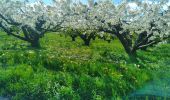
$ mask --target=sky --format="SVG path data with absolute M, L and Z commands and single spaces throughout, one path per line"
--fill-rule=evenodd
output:
M 52 0 L 43 0 L 45 3 L 50 4 L 51 2 L 50 1 Z M 114 3 L 118 4 L 121 0 L 113 0 L 114 2 Z M 85 3 L 87 3 L 87 0 L 81 0 Z M 29 0 L 33 2 L 36 0 Z
M 137 6 L 136 4 L 132 3 L 128 6 L 132 6 L 130 7 L 135 9 Z M 115 4 L 119 4 L 122 0 L 113 0 L 113 1 Z M 50 4 L 51 2 L 51 0 L 43 0 L 46 4 Z M 87 3 L 88 0 L 81 0 L 83 3 Z M 28 0 L 32 2 L 37 1 L 35 0 Z M 170 0 L 169 1 L 167 4 L 168 5 L 170 5 Z M 164 9 L 168 9 L 166 5 L 164 8 Z M 128 0 L 130 1 L 132 0 Z M 148 1 L 150 0 L 146 0 Z

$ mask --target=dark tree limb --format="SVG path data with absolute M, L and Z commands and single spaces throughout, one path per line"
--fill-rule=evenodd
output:
M 1 18 L 7 22 L 9 24 L 16 25 L 17 25 L 17 26 L 22 24 L 15 21 L 11 19 L 13 18 L 8 18 L 4 16 L 0 13 L 0 18 Z
M 8 27 L 7 29 L 4 25 L 1 24 L 3 23 L 0 23 L 0 27 L 9 35 L 11 35 L 22 40 L 27 41 L 29 41 L 27 39 L 19 35 L 14 34 L 14 33 L 9 30 L 8 31 Z

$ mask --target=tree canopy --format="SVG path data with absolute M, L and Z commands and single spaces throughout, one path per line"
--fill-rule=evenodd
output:
M 38 0 L 34 3 L 30 3 L 29 0 L 20 1 L 18 0 L 1 0 L 0 3 L 1 8 L 0 9 L 0 27 L 9 35 L 11 35 L 20 39 L 31 43 L 35 47 L 39 46 L 39 39 L 44 36 L 44 34 L 51 31 L 55 32 L 60 31 L 64 32 L 69 31 L 68 33 L 74 38 L 78 36 L 82 38 L 86 45 L 89 45 L 91 39 L 95 39 L 96 36 L 104 36 L 103 33 L 111 35 L 115 35 L 119 39 L 126 51 L 130 55 L 134 55 L 139 48 L 143 50 L 150 46 L 152 46 L 170 37 L 170 7 L 165 4 L 169 1 L 165 0 L 154 1 L 147 2 L 147 1 L 136 0 L 132 2 L 128 2 L 127 0 L 122 0 L 121 4 L 115 4 L 110 0 L 98 0 L 96 1 L 92 0 L 88 0 L 88 3 L 86 4 L 79 0 L 78 1 L 68 0 L 52 0 L 53 4 L 49 5 L 45 4 L 42 0 Z

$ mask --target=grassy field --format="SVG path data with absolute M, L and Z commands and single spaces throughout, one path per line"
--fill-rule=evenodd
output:
M 16 100 L 64 100 L 80 100 L 92 100 L 90 99 L 98 100 L 102 100 L 119 99 L 127 95 L 137 89 L 142 87 L 145 83 L 159 77 L 163 77 L 161 73 L 160 75 L 158 71 L 170 69 L 170 44 L 165 44 L 159 45 L 155 47 L 150 48 L 146 51 L 137 51 L 137 60 L 135 61 L 131 60 L 125 52 L 119 41 L 116 39 L 109 43 L 105 41 L 97 39 L 91 42 L 91 45 L 88 47 L 83 45 L 83 41 L 80 39 L 78 39 L 74 42 L 72 42 L 70 37 L 68 37 L 54 33 L 50 33 L 45 36 L 41 41 L 41 49 L 34 49 L 30 47 L 27 43 L 11 37 L 7 36 L 3 33 L 0 33 L 0 96 L 10 98 Z M 166 76 L 170 76 L 167 73 Z

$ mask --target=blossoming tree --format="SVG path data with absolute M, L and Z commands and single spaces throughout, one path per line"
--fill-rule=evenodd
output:
M 56 31 L 60 29 L 61 29 L 61 25 L 64 21 L 64 19 L 67 14 L 66 9 L 63 9 L 64 3 L 59 3 L 61 4 L 60 7 L 55 5 L 48 5 L 44 4 L 41 0 L 38 0 L 34 3 L 29 3 L 28 0 L 23 1 L 15 0 L 1 0 L 0 3 L 0 28 L 1 28 L 9 35 L 11 35 L 22 40 L 26 41 L 30 43 L 32 47 L 40 47 L 39 39 L 43 37 L 46 32 L 51 31 Z
M 40 47 L 39 40 L 42 36 L 43 37 L 46 32 L 54 31 L 55 32 L 61 29 L 65 31 L 69 30 L 71 35 L 73 39 L 78 35 L 84 41 L 85 45 L 89 45 L 92 38 L 93 40 L 97 35 L 102 36 L 106 36 L 101 34 L 104 33 L 117 36 L 124 48 L 126 52 L 130 55 L 135 55 L 137 50 L 140 49 L 144 50 L 148 47 L 158 43 L 168 38 L 169 38 L 170 34 L 169 30 L 170 24 L 169 14 L 170 12 L 168 6 L 166 10 L 164 9 L 166 5 L 167 0 L 162 0 L 149 2 L 145 1 L 137 0 L 134 2 L 129 3 L 127 0 L 123 0 L 120 4 L 116 5 L 110 0 L 99 0 L 95 2 L 92 0 L 88 0 L 88 4 L 84 4 L 79 0 L 74 1 L 70 0 L 52 0 L 53 4 L 49 5 L 43 4 L 42 0 L 38 0 L 34 5 L 29 3 L 28 0 L 23 1 L 15 0 L 1 0 L 0 3 L 1 8 L 0 9 L 0 27 L 9 35 L 11 35 L 25 41 L 29 42 L 34 47 Z M 132 3 L 135 6 L 131 7 Z
M 164 40 L 165 39 L 169 38 L 170 34 L 169 30 L 169 18 L 166 16 L 169 16 L 168 12 L 167 12 L 163 9 L 165 5 L 166 1 L 164 0 L 148 2 L 141 1 L 137 1 L 133 2 L 134 7 L 132 8 L 129 3 L 125 0 L 121 3 L 119 5 L 115 5 L 112 1 L 113 0 L 104 0 L 100 1 L 100 0 L 98 2 L 94 3 L 95 2 L 90 2 L 90 4 L 86 5 L 82 5 L 80 2 L 78 5 L 79 9 L 77 9 L 78 11 L 77 16 L 79 17 L 75 17 L 70 21 L 74 21 L 74 25 L 73 23 L 72 26 L 77 26 L 73 28 L 75 28 L 93 31 L 98 32 L 105 32 L 109 34 L 115 34 L 122 44 L 126 52 L 130 55 L 136 55 L 136 51 L 139 49 L 145 49 L 148 47 L 158 43 Z

